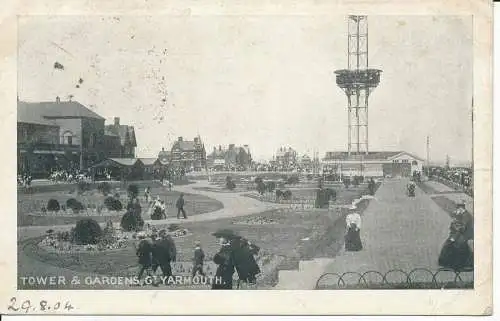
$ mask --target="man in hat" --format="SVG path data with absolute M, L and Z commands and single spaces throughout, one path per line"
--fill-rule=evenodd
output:
M 158 234 L 158 237 L 155 242 L 153 248 L 153 255 L 154 259 L 153 266 L 153 272 L 156 272 L 157 268 L 160 267 L 164 276 L 167 277 L 171 276 L 172 274 L 171 262 L 176 260 L 176 249 L 175 244 L 172 238 L 168 234 L 166 230 L 162 229 Z
M 176 203 L 176 206 L 178 210 L 177 217 L 179 220 L 181 211 L 183 215 L 184 220 L 185 219 L 187 219 L 186 213 L 184 209 L 185 202 L 184 198 L 184 194 L 182 193 L 181 193 Z
M 231 247 L 231 238 L 237 238 L 238 236 L 233 232 L 229 230 L 220 230 L 213 234 L 218 240 L 221 247 L 218 253 L 214 255 L 213 261 L 217 265 L 217 269 L 215 275 L 214 282 L 212 285 L 212 289 L 227 290 L 231 290 L 233 287 L 233 276 L 235 269 L 234 263 L 234 259 Z

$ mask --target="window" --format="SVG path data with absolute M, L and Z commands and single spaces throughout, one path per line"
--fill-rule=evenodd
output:
M 414 160 L 412 161 L 412 165 L 416 165 L 414 166 L 418 165 L 417 161 L 415 160 Z
M 73 135 L 74 134 L 70 131 L 66 131 L 63 133 L 62 140 L 62 144 L 72 145 L 73 143 L 73 139 L 72 141 Z

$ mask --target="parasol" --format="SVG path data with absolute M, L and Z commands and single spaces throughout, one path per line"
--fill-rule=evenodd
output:
M 213 233 L 212 234 L 213 236 L 218 237 L 223 237 L 227 239 L 237 239 L 242 237 L 238 235 L 232 230 L 228 229 L 220 229 Z

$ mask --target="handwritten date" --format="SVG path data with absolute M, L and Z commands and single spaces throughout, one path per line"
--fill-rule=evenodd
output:
M 59 301 L 50 303 L 46 300 L 42 300 L 37 303 L 29 300 L 18 301 L 17 297 L 12 297 L 8 306 L 8 311 L 24 313 L 35 313 L 39 312 L 43 313 L 58 312 L 68 312 L 74 309 L 73 305 L 68 301 L 63 302 Z

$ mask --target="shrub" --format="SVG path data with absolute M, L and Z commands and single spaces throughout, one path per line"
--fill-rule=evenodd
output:
M 226 188 L 230 190 L 234 190 L 236 187 L 235 183 L 234 182 L 230 176 L 227 176 L 226 179 Z
M 108 210 L 119 211 L 123 209 L 122 203 L 119 200 L 112 197 L 107 197 L 104 201 L 104 205 Z
M 258 193 L 262 195 L 266 191 L 267 187 L 265 183 L 262 180 L 257 183 L 257 189 Z
M 306 180 L 312 180 L 313 179 L 313 175 L 311 174 L 307 174 L 306 178 L 308 179 Z
M 82 210 L 84 209 L 84 207 L 82 203 L 77 200 L 73 198 L 69 198 L 66 203 L 66 207 L 73 210 L 73 211 L 77 213 Z
M 283 197 L 283 192 L 280 190 L 276 190 L 275 195 L 276 193 L 276 200 L 280 201 L 279 200 Z
M 129 203 L 127 207 L 127 211 L 123 216 L 121 220 L 121 227 L 126 231 L 137 231 L 142 230 L 142 229 L 144 225 L 144 221 L 141 216 L 141 212 L 142 212 L 141 208 L 139 204 L 135 204 Z
M 254 184 L 260 185 L 258 184 L 263 183 L 263 178 L 261 177 L 256 177 L 254 181 L 256 183 Z
M 287 190 L 283 192 L 283 199 L 286 200 L 291 200 L 292 198 L 292 192 L 289 190 Z
M 298 176 L 290 176 L 292 177 L 288 177 L 286 181 L 288 185 L 289 184 L 298 184 L 300 181 Z
M 343 179 L 343 183 L 345 187 L 345 188 L 349 188 L 349 187 L 351 183 L 351 182 L 350 178 L 347 177 Z
M 79 181 L 77 184 L 78 192 L 81 193 L 86 191 L 90 191 L 91 190 L 91 186 L 90 183 L 83 181 Z
M 132 184 L 128 186 L 127 190 L 129 197 L 133 199 L 137 197 L 139 193 L 139 189 L 137 185 L 133 184 Z
M 270 182 L 268 182 L 266 186 L 267 191 L 272 192 L 276 189 L 276 183 L 272 181 Z
M 95 220 L 91 219 L 83 219 L 78 221 L 76 225 L 74 230 L 73 241 L 78 244 L 96 244 L 102 236 L 103 232 L 99 224 Z
M 327 188 L 326 190 L 326 194 L 328 198 L 328 200 L 336 200 L 336 197 L 337 195 L 335 190 L 330 188 Z
M 110 184 L 107 182 L 103 182 L 99 184 L 97 188 L 99 192 L 100 192 L 105 196 L 106 196 L 110 193 L 112 189 Z
M 49 199 L 49 201 L 47 203 L 46 209 L 49 211 L 56 211 L 56 212 L 60 210 L 60 205 L 58 201 L 54 199 Z

